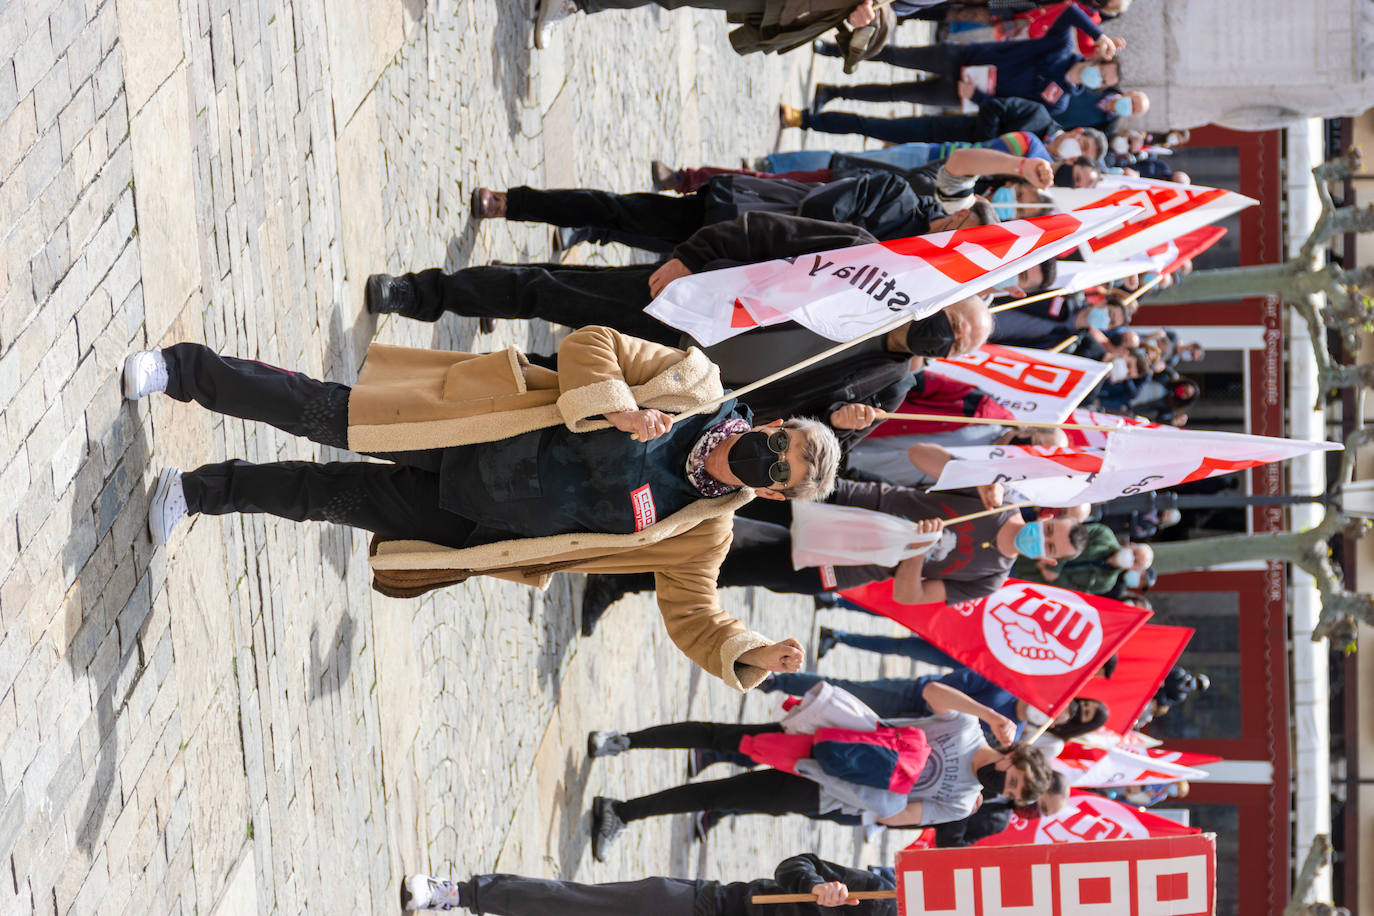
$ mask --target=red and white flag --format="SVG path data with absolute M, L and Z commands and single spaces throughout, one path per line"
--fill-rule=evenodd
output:
M 1127 426 L 1109 433 L 1106 449 L 999 446 L 996 455 L 986 447 L 950 449 L 960 460 L 948 462 L 932 490 L 958 489 L 996 482 L 1005 483 L 1039 505 L 1064 507 L 1087 503 L 1096 503 L 1221 475 L 1314 452 L 1342 449 L 1339 443 L 1287 439 L 1221 432 L 1185 430 L 1166 426 Z
M 1198 766 L 1219 762 L 1223 758 L 1207 755 L 1170 751 L 1160 748 L 1129 748 L 1122 746 L 1107 748 L 1091 747 L 1075 742 L 1068 742 L 1063 752 L 1051 762 L 1053 767 L 1063 773 L 1071 786 L 1100 788 L 1167 783 L 1182 780 L 1205 780 L 1209 775 Z
M 966 355 L 929 361 L 930 370 L 981 389 L 1009 411 L 1017 421 L 1062 422 L 1111 369 L 1108 364 L 1063 353 L 985 343 L 978 350 Z
M 948 606 L 942 604 L 904 605 L 892 599 L 892 579 L 844 591 L 843 596 L 872 611 L 894 619 L 951 656 L 1052 717 L 1058 714 L 1107 660 L 1151 615 L 1150 611 L 1100 596 L 1087 595 L 1062 588 L 1011 579 L 993 595 Z
M 1124 224 L 1095 235 L 1079 248 L 1085 261 L 1118 261 L 1171 241 L 1196 229 L 1210 225 L 1258 202 L 1229 190 L 1134 177 L 1106 176 L 1093 188 L 1047 188 L 1058 206 L 1081 216 L 1097 208 L 1132 205 L 1142 209 Z
M 1085 426 L 1104 426 L 1118 428 L 1132 427 L 1159 428 L 1160 425 L 1137 417 L 1131 417 L 1079 408 L 1071 413 L 1068 422 L 1074 425 Z M 1102 430 L 1071 430 L 1065 430 L 1071 446 L 1084 447 L 1105 448 L 1108 442 L 1109 432 Z
M 646 312 L 708 346 L 753 328 L 791 320 L 835 341 L 849 341 L 873 333 L 905 314 L 920 319 L 965 297 L 985 290 L 1120 224 L 1136 213 L 1135 207 L 1101 207 L 1079 214 L 1056 214 L 697 273 L 674 280 L 647 308 Z
M 991 846 L 1086 842 L 1106 840 L 1199 834 L 1200 828 L 1185 826 L 1166 817 L 1089 792 L 1074 790 L 1063 808 L 1051 815 L 1037 816 L 1036 809 L 1025 807 L 1013 813 L 1006 829 L 976 841 L 971 846 Z M 934 829 L 927 828 L 907 849 L 934 848 L 936 844 Z
M 1057 285 L 1067 292 L 1077 292 L 1135 275 L 1148 273 L 1171 274 L 1209 248 L 1227 234 L 1227 228 L 1219 226 L 1207 226 L 1187 233 L 1177 238 L 1133 255 L 1123 260 L 1095 260 L 1087 261 L 1061 260 L 1057 262 Z

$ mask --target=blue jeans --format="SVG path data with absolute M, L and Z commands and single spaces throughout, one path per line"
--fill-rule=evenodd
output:
M 876 713 L 882 718 L 927 716 L 931 712 L 919 695 L 923 685 L 918 679 L 891 678 L 862 681 L 841 680 L 808 673 L 777 673 L 757 688 L 766 692 L 782 692 L 795 696 L 803 695 L 818 682 L 823 680 L 848 691 L 870 707 Z
M 953 668 L 964 667 L 960 662 L 919 637 L 894 637 L 857 634 L 836 630 L 832 633 L 839 644 L 845 645 L 873 652 L 903 656 L 940 667 Z

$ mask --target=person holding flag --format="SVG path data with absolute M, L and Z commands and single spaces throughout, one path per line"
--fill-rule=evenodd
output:
M 680 351 L 592 326 L 569 335 L 561 344 L 559 373 L 529 365 L 514 348 L 484 356 L 373 345 L 355 387 L 323 382 L 252 361 L 223 357 L 193 342 L 132 354 L 125 362 L 124 394 L 133 401 L 157 392 L 222 414 L 263 422 L 318 443 L 387 459 L 383 462 L 218 462 L 187 471 L 163 469 L 147 510 L 153 542 L 163 544 L 181 519 L 198 514 L 264 513 L 296 521 L 327 521 L 375 532 L 370 557 L 376 590 L 392 597 L 412 597 L 483 574 L 543 586 L 553 571 L 652 571 L 665 624 L 678 647 L 703 669 L 741 691 L 754 687 L 769 670 L 799 670 L 804 652 L 796 639 L 778 642 L 754 633 L 720 607 L 714 575 L 730 544 L 732 513 L 752 499 L 821 498 L 833 488 L 839 446 L 827 428 L 805 418 L 762 427 L 720 387 L 717 369 L 697 350 Z
M 1052 770 L 1042 751 L 1025 743 L 989 745 L 975 716 L 980 705 L 953 689 L 932 695 L 932 716 L 878 720 L 887 729 L 918 729 L 924 739 L 922 750 L 929 754 L 901 792 L 875 786 L 881 781 L 847 770 L 844 777 L 811 756 L 792 758 L 773 749 L 789 740 L 813 736 L 784 734 L 782 723 L 752 724 L 681 722 L 631 732 L 599 731 L 589 734 L 588 747 L 591 757 L 614 756 L 636 748 L 699 749 L 725 753 L 740 753 L 770 766 L 711 781 L 690 783 L 625 801 L 599 796 L 593 802 L 593 856 L 604 862 L 611 844 L 628 823 L 648 817 L 711 810 L 779 816 L 791 813 L 847 824 L 880 824 L 897 827 L 939 824 L 961 819 L 974 811 L 983 797 L 1005 795 L 1027 804 L 1037 800 L 1049 786 Z M 1011 738 L 1011 722 L 998 726 L 1001 739 Z
M 772 878 L 730 883 L 674 877 L 651 877 L 629 882 L 594 884 L 502 874 L 475 875 L 467 881 L 455 882 L 421 874 L 407 875 L 401 883 L 401 902 L 404 910 L 465 910 L 495 916 L 825 916 L 841 906 L 850 916 L 897 916 L 896 897 L 862 900 L 843 906 L 851 891 L 893 890 L 896 885 L 892 866 L 855 869 L 805 853 L 781 861 Z M 815 895 L 814 903 L 754 904 L 751 897 L 787 893 Z

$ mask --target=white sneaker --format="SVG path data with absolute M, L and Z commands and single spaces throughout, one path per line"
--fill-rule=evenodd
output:
M 149 506 L 148 515 L 148 525 L 151 538 L 155 546 L 165 544 L 177 523 L 189 514 L 183 488 L 181 469 L 169 466 L 160 472 Z
M 544 49 L 552 35 L 552 25 L 570 16 L 579 9 L 573 0 L 538 0 L 538 7 L 536 17 L 534 33 L 534 44 L 537 49 Z
M 126 399 L 137 400 L 155 392 L 165 392 L 168 382 L 168 371 L 165 358 L 161 350 L 144 350 L 129 355 L 126 359 L 123 371 L 123 392 Z
M 460 908 L 457 886 L 452 882 L 420 874 L 415 874 L 404 877 L 401 887 L 401 902 L 404 909 L 408 911 L 431 909 L 432 910 L 451 910 Z

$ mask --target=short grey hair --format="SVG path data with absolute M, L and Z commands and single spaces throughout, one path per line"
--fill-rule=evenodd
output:
M 783 422 L 783 428 L 800 433 L 803 439 L 802 457 L 806 464 L 806 474 L 799 480 L 793 480 L 781 492 L 789 498 L 801 501 L 819 501 L 830 495 L 834 488 L 840 457 L 840 449 L 838 439 L 830 428 L 814 419 L 802 418 L 791 418 Z

